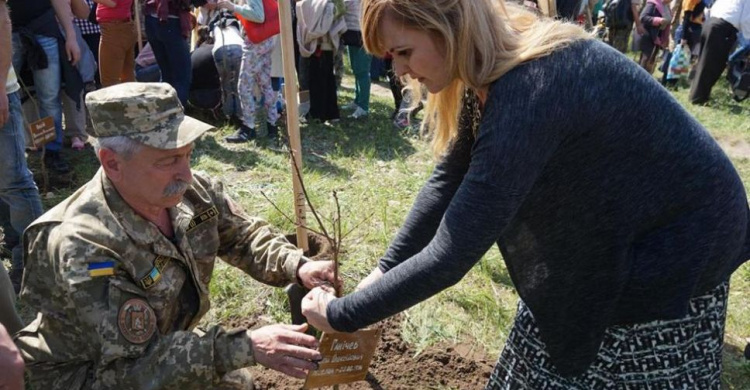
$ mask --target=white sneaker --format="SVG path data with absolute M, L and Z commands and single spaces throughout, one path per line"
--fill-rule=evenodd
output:
M 353 101 L 341 107 L 344 110 L 355 110 L 358 108 L 359 108 L 356 103 L 356 102 Z
M 363 117 L 368 115 L 368 111 L 363 110 L 361 107 L 357 107 L 355 111 L 350 115 L 349 114 L 349 118 L 356 119 Z

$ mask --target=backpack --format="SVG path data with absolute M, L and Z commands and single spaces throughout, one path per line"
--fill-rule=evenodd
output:
M 624 28 L 629 29 L 634 20 L 631 9 L 631 0 L 606 0 L 603 7 L 605 18 L 605 25 L 609 28 L 620 29 Z
M 729 82 L 733 97 L 735 101 L 740 102 L 746 99 L 750 94 L 750 58 L 746 58 L 744 59 L 738 59 L 729 63 L 727 78 Z
M 263 0 L 264 14 L 265 15 L 264 22 L 258 23 L 247 20 L 237 13 L 235 15 L 242 24 L 245 34 L 249 41 L 256 44 L 260 43 L 280 33 L 280 25 L 278 5 L 277 0 Z

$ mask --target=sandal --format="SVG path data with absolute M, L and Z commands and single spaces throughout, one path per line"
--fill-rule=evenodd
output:
M 75 136 L 72 139 L 71 148 L 75 150 L 83 150 L 85 147 L 85 143 L 79 137 Z

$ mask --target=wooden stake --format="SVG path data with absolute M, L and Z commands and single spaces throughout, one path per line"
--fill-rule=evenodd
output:
M 299 112 L 297 98 L 297 91 L 293 36 L 292 31 L 291 5 L 289 0 L 279 0 L 280 35 L 282 52 L 282 57 L 286 102 L 287 126 L 290 147 L 294 153 L 291 153 L 292 165 L 296 164 L 297 169 L 293 169 L 293 181 L 294 203 L 296 222 L 297 246 L 305 251 L 309 248 L 307 237 L 306 222 L 306 202 L 300 182 L 302 169 L 301 144 L 299 129 Z
M 542 14 L 547 17 L 554 18 L 557 16 L 556 0 L 539 0 L 538 3 L 539 8 Z
M 136 0 L 134 3 L 135 19 L 135 24 L 137 36 L 137 43 L 139 52 L 143 50 L 142 36 L 141 15 L 140 4 L 140 0 Z
M 190 42 L 190 49 L 191 53 L 196 49 L 198 37 L 197 31 L 196 27 L 191 29 Z M 198 8 L 195 8 L 192 12 L 193 17 L 197 18 L 200 12 Z

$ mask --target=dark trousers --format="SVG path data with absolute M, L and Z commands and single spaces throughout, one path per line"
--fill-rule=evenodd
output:
M 704 24 L 700 40 L 701 49 L 694 79 L 692 80 L 689 97 L 692 104 L 702 104 L 709 100 L 711 89 L 718 80 L 725 69 L 729 54 L 737 39 L 737 29 L 729 23 L 722 19 L 712 17 Z
M 98 52 L 100 39 L 101 35 L 99 32 L 95 34 L 88 34 L 82 35 L 82 37 L 91 51 L 97 64 L 99 63 Z M 97 85 L 101 85 L 98 69 L 98 65 L 95 76 L 95 81 Z
M 400 81 L 396 75 L 392 65 L 392 58 L 384 58 L 384 63 L 389 82 L 391 92 L 394 99 L 395 111 L 399 111 L 403 98 L 401 89 L 402 90 L 403 86 Z
M 334 67 L 334 52 L 325 50 L 321 52 L 320 57 L 316 53 L 309 58 L 309 66 L 308 71 L 309 78 L 310 110 L 309 114 L 311 118 L 317 119 L 322 121 L 334 119 L 339 119 L 340 115 L 337 103 L 336 82 L 333 71 Z
M 146 32 L 156 60 L 161 71 L 162 81 L 170 84 L 176 91 L 183 106 L 187 104 L 192 75 L 191 57 L 188 43 L 181 33 L 180 19 L 170 18 L 162 24 L 156 17 L 146 15 L 145 20 Z

